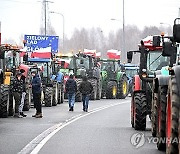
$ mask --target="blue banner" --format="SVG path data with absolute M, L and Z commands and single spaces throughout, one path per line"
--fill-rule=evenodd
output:
M 59 37 L 57 36 L 52 36 L 36 35 L 25 35 L 24 38 L 25 41 L 26 39 L 26 43 L 25 45 L 27 48 L 27 52 L 30 52 L 41 49 L 42 48 L 52 47 L 51 48 L 51 52 L 53 53 L 57 53 L 58 51 L 58 43 Z

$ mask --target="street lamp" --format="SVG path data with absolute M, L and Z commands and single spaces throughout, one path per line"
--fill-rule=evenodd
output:
M 123 37 L 122 41 L 123 39 L 122 48 L 122 59 L 125 60 L 126 59 L 125 50 L 125 33 L 124 22 L 122 22 L 122 20 L 112 18 L 111 20 L 113 21 L 117 21 L 122 23 L 123 25 L 123 35 L 122 39 Z
M 65 25 L 64 27 L 65 23 L 64 16 L 63 14 L 58 12 L 50 11 L 50 13 L 53 13 L 61 15 L 63 19 L 63 44 L 62 47 L 64 52 L 64 40 L 65 34 L 64 33 L 65 29 L 64 31 Z

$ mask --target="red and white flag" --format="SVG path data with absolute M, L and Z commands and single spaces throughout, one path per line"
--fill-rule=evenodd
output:
M 94 56 L 95 58 L 96 54 L 96 50 L 94 50 L 84 49 L 84 54 L 91 56 Z
M 97 58 L 100 58 L 101 56 L 101 52 L 97 52 L 96 55 Z
M 38 50 L 33 51 L 31 54 L 31 58 L 51 58 L 51 47 L 46 47 L 48 48 L 42 48 Z
M 120 59 L 120 57 L 121 51 L 110 49 L 112 50 L 108 50 L 107 53 L 107 55 L 109 59 Z

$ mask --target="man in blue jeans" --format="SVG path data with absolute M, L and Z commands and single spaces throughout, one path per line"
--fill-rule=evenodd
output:
M 69 111 L 74 111 L 75 96 L 75 94 L 77 90 L 77 86 L 76 82 L 73 78 L 75 77 L 71 74 L 68 80 L 67 81 L 65 87 L 67 95 L 68 93 L 69 107 Z
M 88 108 L 90 95 L 92 93 L 93 89 L 93 88 L 92 84 L 88 81 L 86 75 L 85 77 L 84 75 L 83 80 L 80 85 L 79 88 L 79 90 L 82 94 L 83 107 L 83 111 L 86 112 L 88 112 Z

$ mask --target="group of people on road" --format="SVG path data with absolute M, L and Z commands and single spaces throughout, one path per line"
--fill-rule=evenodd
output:
M 26 71 L 22 69 L 17 72 L 14 81 L 13 79 L 12 90 L 15 101 L 15 112 L 14 117 L 22 118 L 28 116 L 23 113 L 23 109 L 25 100 L 26 92 L 26 78 L 24 74 L 25 72 Z M 37 72 L 32 72 L 31 74 L 33 78 L 30 86 L 32 88 L 33 100 L 35 109 L 36 107 L 36 113 L 31 117 L 41 118 L 43 117 L 42 113 L 41 94 L 41 79 Z M 86 76 L 84 76 L 82 81 L 79 86 L 79 90 L 82 94 L 83 110 L 84 112 L 88 112 L 88 108 L 90 96 L 93 90 L 93 88 L 92 84 L 88 81 Z M 75 80 L 73 75 L 71 74 L 69 78 L 66 83 L 65 88 L 66 92 L 68 96 L 69 106 L 69 111 L 74 111 L 75 97 L 77 90 L 77 84 Z M 59 76 L 63 77 L 60 75 L 59 75 Z
M 12 90 L 15 101 L 15 112 L 14 117 L 20 118 L 28 116 L 23 113 L 23 109 L 25 100 L 26 92 L 26 82 L 25 71 L 24 69 L 20 69 L 16 74 L 12 84 Z M 36 72 L 32 72 L 32 78 L 33 76 L 32 82 L 30 86 L 31 88 L 32 86 L 32 90 L 33 96 L 34 106 L 36 109 L 36 113 L 31 117 L 42 118 L 42 114 L 41 97 L 41 80 L 39 76 Z
M 86 76 L 84 76 L 82 81 L 79 86 L 79 90 L 82 94 L 83 110 L 84 112 L 88 112 L 88 108 L 90 96 L 91 92 L 92 94 L 93 88 L 92 84 L 88 81 Z M 74 111 L 75 97 L 75 95 L 77 91 L 77 84 L 75 80 L 73 75 L 71 74 L 69 78 L 66 83 L 65 90 L 66 88 L 66 92 L 68 95 L 69 107 L 69 111 Z

